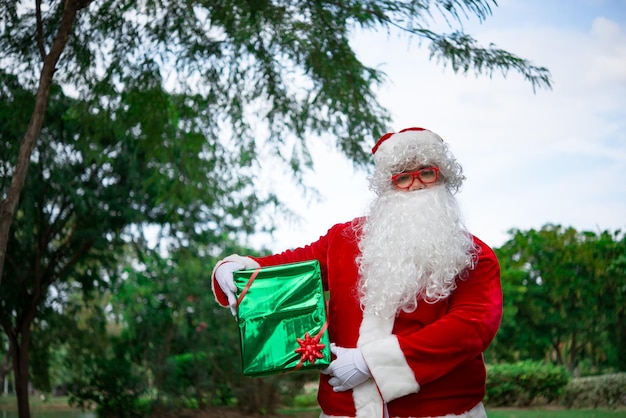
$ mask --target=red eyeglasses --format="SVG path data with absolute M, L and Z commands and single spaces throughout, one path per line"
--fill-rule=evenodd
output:
M 414 183 L 416 178 L 422 183 L 426 185 L 435 183 L 438 179 L 439 171 L 439 167 L 427 167 L 416 171 L 399 173 L 392 176 L 392 181 L 398 188 L 403 189 L 407 189 L 411 187 Z

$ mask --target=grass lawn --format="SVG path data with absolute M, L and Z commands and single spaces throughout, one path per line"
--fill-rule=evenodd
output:
M 615 410 L 603 408 L 599 409 L 566 409 L 552 406 L 548 406 L 543 408 L 539 407 L 527 408 L 486 408 L 487 412 L 489 418 L 626 418 L 626 408 L 623 407 Z M 43 401 L 37 397 L 33 396 L 30 400 L 32 411 L 54 411 L 73 410 L 67 404 L 67 397 L 53 397 Z M 319 417 L 319 408 L 315 407 L 304 407 L 279 409 L 279 415 L 288 418 L 315 418 Z M 12 410 L 16 409 L 17 403 L 14 396 L 0 396 L 0 410 Z
M 44 400 L 37 396 L 29 396 L 29 402 L 31 409 L 39 410 L 73 409 L 68 404 L 68 397 L 49 397 Z M 7 410 L 17 409 L 17 399 L 15 395 L 10 395 L 4 396 L 0 395 L 0 408 Z
M 489 418 L 618 418 L 622 418 L 626 417 L 626 409 L 623 408 L 614 410 L 608 409 L 521 409 L 504 408 L 500 409 L 491 409 L 487 408 L 487 413 Z
M 566 409 L 562 408 L 546 407 L 545 409 L 537 408 L 520 409 L 510 408 L 486 408 L 488 416 L 488 418 L 626 418 L 626 408 L 622 408 L 614 410 L 610 409 Z M 319 417 L 319 408 L 302 408 L 296 408 L 282 409 L 278 411 L 281 416 L 299 418 L 315 418 Z

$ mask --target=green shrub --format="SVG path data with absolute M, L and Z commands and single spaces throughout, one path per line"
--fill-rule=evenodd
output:
M 568 407 L 579 408 L 592 407 L 590 408 L 605 407 L 616 408 L 626 404 L 626 373 L 610 374 L 572 379 L 565 388 L 562 398 L 563 403 Z
M 180 404 L 192 407 L 194 402 L 197 405 L 203 391 L 208 390 L 210 382 L 207 375 L 207 368 L 203 367 L 206 363 L 206 354 L 186 353 L 170 356 L 165 363 L 163 385 L 163 393 L 177 400 Z
M 298 395 L 294 398 L 293 406 L 298 407 L 309 407 L 318 405 L 317 398 L 317 392 L 312 393 L 305 393 Z
M 131 362 L 124 356 L 119 356 L 112 358 L 93 358 L 85 364 L 87 370 L 86 377 L 76 380 L 72 383 L 70 391 L 69 404 L 84 410 L 89 409 L 96 404 L 96 412 L 98 417 L 105 418 L 113 417 L 120 418 L 136 418 L 148 416 L 147 403 L 141 401 L 141 397 L 146 391 L 142 386 L 140 377 L 133 367 Z
M 487 388 L 485 403 L 492 406 L 527 406 L 537 399 L 543 399 L 550 402 L 558 399 L 563 389 L 569 381 L 569 375 L 564 368 L 540 362 L 527 361 L 517 363 L 492 365 L 487 367 Z

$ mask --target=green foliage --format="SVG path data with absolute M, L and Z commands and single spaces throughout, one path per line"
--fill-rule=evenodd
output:
M 312 133 L 336 138 L 337 147 L 358 164 L 368 164 L 371 141 L 387 130 L 388 114 L 377 102 L 373 91 L 384 79 L 384 73 L 362 64 L 350 45 L 350 34 L 356 28 L 384 32 L 399 28 L 406 36 L 421 39 L 434 58 L 458 72 L 476 71 L 479 75 L 512 70 L 520 73 L 535 87 L 550 87 L 550 75 L 546 69 L 493 46 L 482 47 L 468 34 L 453 28 L 471 17 L 487 19 L 496 1 L 435 2 L 431 3 L 378 0 L 365 3 L 355 0 L 339 2 L 267 1 L 228 0 L 220 2 L 174 1 L 144 2 L 115 0 L 104 2 L 92 2 L 78 14 L 55 77 L 60 84 L 71 86 L 84 97 L 98 97 L 105 90 L 120 92 L 133 83 L 144 90 L 156 86 L 141 77 L 142 73 L 160 74 L 167 79 L 172 92 L 183 93 L 203 120 L 207 136 L 214 140 L 227 135 L 234 139 L 231 150 L 242 157 L 241 161 L 256 161 L 263 145 L 260 136 L 269 140 L 269 149 L 292 163 L 296 170 L 311 163 L 304 141 L 305 135 Z M 28 2 L 3 2 L 0 6 L 0 48 L 5 55 L 4 65 L 14 74 L 19 74 L 24 85 L 33 86 L 38 78 L 42 50 L 46 50 L 59 23 L 63 5 L 57 2 L 43 2 L 39 23 L 36 9 Z M 444 18 L 452 33 L 436 33 L 428 28 L 433 16 Z M 164 109 L 158 101 L 147 109 Z M 33 34 L 40 34 L 39 42 L 33 42 Z
M 235 323 L 230 315 L 215 304 L 210 289 L 211 266 L 216 262 L 215 258 L 200 255 L 195 247 L 173 253 L 170 258 L 163 258 L 155 252 L 142 253 L 139 260 L 129 257 L 128 264 L 123 265 L 125 280 L 113 289 L 112 307 L 122 326 L 122 340 L 134 363 L 143 367 L 152 379 L 152 389 L 159 393 L 193 399 L 198 406 L 229 401 L 230 385 L 233 379 L 233 370 L 239 370 L 238 351 L 232 349 L 239 346 Z M 195 366 L 191 368 L 189 361 L 195 362 Z
M 487 369 L 487 391 L 485 399 L 486 404 L 492 406 L 528 406 L 535 400 L 541 398 L 550 401 L 556 400 L 569 380 L 569 375 L 564 368 L 539 362 L 524 361 L 519 363 L 491 365 Z
M 592 408 L 605 407 L 616 408 L 626 406 L 626 373 L 611 374 L 572 379 L 565 388 L 562 398 L 565 405 L 570 408 Z
M 31 381 L 38 390 L 49 393 L 58 387 L 62 390 L 68 386 L 72 380 L 86 372 L 83 364 L 77 361 L 87 353 L 102 356 L 109 345 L 109 338 L 106 334 L 106 319 L 100 305 L 101 300 L 84 301 L 79 293 L 69 294 L 64 307 L 65 313 L 57 312 L 48 308 L 34 322 L 31 344 L 30 367 Z
M 626 320 L 626 294 L 624 260 L 626 253 L 626 237 L 621 231 L 581 232 L 556 225 L 545 225 L 541 230 L 511 231 L 511 239 L 496 251 L 501 264 L 504 295 L 504 314 L 501 328 L 487 356 L 492 361 L 514 361 L 522 359 L 542 360 L 547 358 L 556 363 L 567 367 L 572 374 L 581 373 L 585 374 L 619 370 L 623 367 L 626 350 L 624 333 Z
M 133 418 L 146 416 L 148 412 L 140 399 L 145 392 L 144 388 L 134 366 L 125 355 L 119 352 L 116 356 L 108 358 L 95 358 L 85 359 L 88 369 L 84 380 L 74 382 L 70 391 L 69 404 L 86 410 L 96 404 L 98 417 L 105 418 Z
M 232 164 L 229 158 L 213 158 L 210 164 L 204 164 L 207 156 L 198 145 L 196 132 L 178 131 L 177 141 L 157 146 L 141 126 L 152 133 L 171 130 L 172 120 L 159 113 L 158 118 L 140 117 L 140 104 L 155 101 L 176 102 L 174 98 L 157 89 L 148 93 L 130 92 L 119 105 L 125 110 L 138 113 L 133 120 L 126 119 L 123 109 L 93 108 L 94 104 L 69 99 L 56 86 L 52 91 L 47 120 L 32 158 L 29 177 L 11 231 L 4 278 L 0 284 L 0 321 L 7 335 L 15 336 L 13 341 L 30 341 L 33 357 L 32 377 L 40 389 L 50 390 L 53 380 L 49 373 L 52 351 L 59 349 L 78 356 L 87 345 L 95 356 L 101 353 L 102 335 L 105 321 L 98 303 L 107 288 L 115 285 L 123 275 L 117 268 L 120 257 L 130 241 L 139 249 L 146 244 L 135 232 L 147 224 L 161 225 L 170 235 L 168 242 L 173 248 L 192 238 L 197 242 L 212 242 L 220 248 L 230 242 L 226 230 L 250 230 L 253 214 L 263 202 L 256 196 L 241 199 L 233 195 L 247 184 L 242 178 L 231 179 L 223 168 Z M 0 170 L 7 175 L 11 172 L 10 164 L 19 132 L 13 131 L 24 124 L 28 116 L 14 105 L 33 97 L 31 93 L 17 87 L 12 76 L 5 76 L 7 99 L 0 104 L 0 117 L 12 122 L 0 125 L 0 138 L 6 146 L 0 147 Z M 78 320 L 88 318 L 77 313 L 94 309 L 93 321 L 83 333 Z M 81 374 L 81 363 L 69 363 L 68 375 Z M 194 281 L 203 276 L 198 266 L 193 274 Z M 2 186 L 8 185 L 8 175 L 1 178 Z M 176 120 L 184 122 L 187 117 L 178 115 Z M 209 252 L 221 251 L 209 246 Z
M 207 360 L 207 353 L 186 353 L 172 356 L 167 360 L 165 368 L 166 370 L 163 386 L 163 392 L 170 395 L 175 399 L 179 399 L 185 401 L 197 399 L 197 390 L 204 391 L 211 390 L 208 386 L 207 375 L 205 371 Z
M 306 393 L 296 396 L 293 401 L 293 407 L 312 407 L 317 406 L 318 402 L 317 401 L 317 393 L 315 392 L 313 393 Z

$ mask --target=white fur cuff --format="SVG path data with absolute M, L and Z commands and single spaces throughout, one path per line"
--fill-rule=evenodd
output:
M 226 297 L 223 290 L 217 291 L 218 284 L 216 283 L 215 276 L 217 269 L 223 264 L 227 262 L 236 262 L 240 263 L 244 265 L 246 269 L 255 269 L 260 267 L 259 263 L 250 257 L 246 257 L 235 254 L 233 254 L 226 257 L 222 260 L 217 263 L 213 269 L 211 277 L 211 287 L 214 294 L 217 302 L 222 306 L 227 306 Z M 224 294 L 221 296 L 217 295 Z
M 366 362 L 385 402 L 389 402 L 395 399 L 411 393 L 417 393 L 420 388 L 412 370 L 409 366 L 403 353 L 396 337 L 392 335 L 382 339 L 365 344 L 360 347 Z
M 233 254 L 226 257 L 222 260 L 222 262 L 231 261 L 238 262 L 242 264 L 247 268 L 245 269 L 255 269 L 260 267 L 259 263 L 253 259 L 249 257 L 245 256 L 241 256 L 236 254 Z

